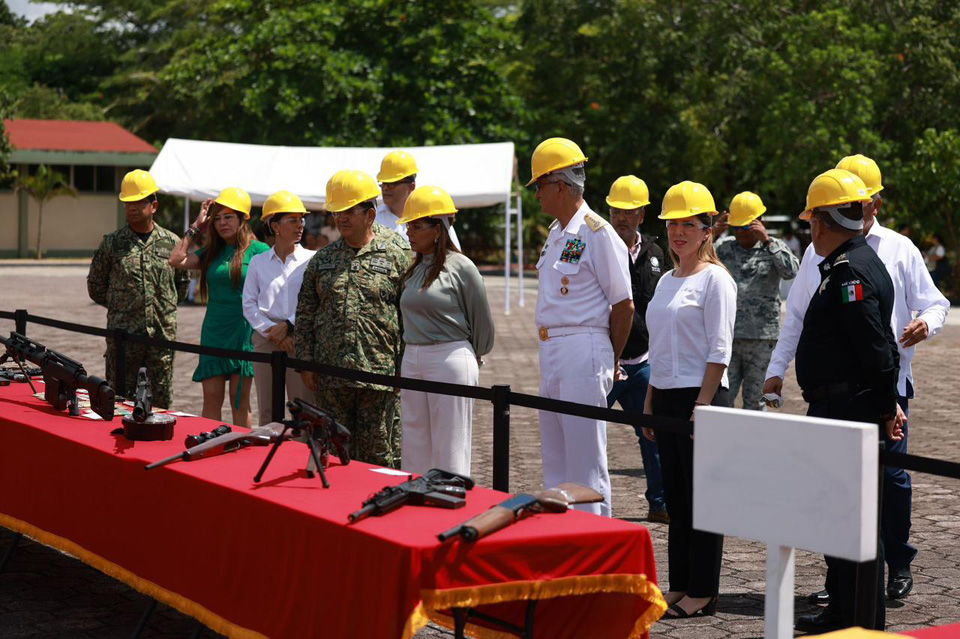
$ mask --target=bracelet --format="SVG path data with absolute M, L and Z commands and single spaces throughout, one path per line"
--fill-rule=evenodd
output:
M 712 404 L 699 401 L 695 401 L 695 405 L 698 406 L 709 406 Z

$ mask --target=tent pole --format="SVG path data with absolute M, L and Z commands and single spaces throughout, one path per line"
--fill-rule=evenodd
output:
M 523 231 L 522 201 L 518 185 L 516 201 L 517 229 L 518 257 L 518 282 L 519 294 L 518 303 L 521 308 L 525 306 L 523 277 L 524 273 Z
M 190 222 L 189 218 L 190 208 L 190 200 L 188 196 L 184 196 L 184 226 L 183 230 L 185 234 L 189 228 Z
M 505 206 L 505 269 L 504 273 L 505 281 L 505 315 L 510 315 L 510 305 L 511 251 L 512 247 L 511 240 L 510 198 L 509 194 Z

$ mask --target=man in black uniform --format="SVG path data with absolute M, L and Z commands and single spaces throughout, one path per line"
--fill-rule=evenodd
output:
M 816 177 L 808 191 L 807 208 L 800 217 L 810 222 L 812 238 L 817 255 L 826 256 L 820 266 L 821 284 L 808 306 L 797 350 L 796 362 L 797 378 L 809 407 L 809 416 L 875 423 L 883 427 L 881 436 L 896 441 L 902 436 L 896 418 L 899 357 L 890 322 L 894 301 L 894 286 L 882 262 L 863 237 L 863 203 L 869 200 L 862 180 L 850 172 L 834 169 Z M 801 630 L 825 631 L 854 625 L 857 563 L 827 556 L 827 589 L 830 595 L 830 605 L 817 615 L 800 616 L 797 626 Z M 883 630 L 885 623 L 883 579 L 883 545 L 881 539 L 878 548 L 877 612 L 874 629 Z
M 646 206 L 650 203 L 648 189 L 643 180 L 631 175 L 618 178 L 612 185 L 606 201 L 609 207 L 611 225 L 627 247 L 630 259 L 630 273 L 634 305 L 634 315 L 630 332 L 620 359 L 621 373 L 607 397 L 608 408 L 618 401 L 624 410 L 642 413 L 649 383 L 650 366 L 647 360 L 649 340 L 645 317 L 646 310 L 661 276 L 664 263 L 664 252 L 655 242 L 656 236 L 641 235 L 639 228 L 644 219 Z M 645 496 L 649 507 L 647 519 L 651 522 L 668 524 L 670 520 L 667 512 L 657 443 L 644 437 L 640 427 L 634 426 L 638 439 L 647 485 Z

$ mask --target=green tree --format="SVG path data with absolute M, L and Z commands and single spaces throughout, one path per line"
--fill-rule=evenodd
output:
M 75 198 L 79 195 L 77 191 L 69 185 L 69 181 L 60 173 L 50 169 L 45 165 L 40 165 L 34 175 L 20 178 L 18 187 L 23 189 L 38 203 L 38 227 L 36 249 L 36 259 L 42 259 L 42 237 L 44 205 L 55 198 L 68 195 Z
M 12 101 L 11 97 L 0 87 L 0 187 L 6 187 L 13 183 L 16 177 L 16 171 L 11 168 L 10 161 L 10 157 L 13 151 L 13 147 L 6 132 L 4 123 L 10 116 Z
M 915 143 L 913 153 L 900 172 L 906 178 L 899 187 L 907 219 L 918 221 L 926 233 L 942 232 L 946 247 L 953 257 L 953 274 L 950 292 L 960 297 L 960 191 L 956 188 L 960 181 L 960 133 L 957 129 L 937 130 L 929 127 Z

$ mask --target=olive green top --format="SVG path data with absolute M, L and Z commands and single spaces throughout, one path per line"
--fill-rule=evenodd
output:
M 494 340 L 494 325 L 482 277 L 472 261 L 460 252 L 447 252 L 444 268 L 426 290 L 422 288 L 428 269 L 434 263 L 435 255 L 425 255 L 406 281 L 400 300 L 400 307 L 403 319 L 403 339 L 406 344 L 425 345 L 469 340 L 478 358 L 492 351 Z

